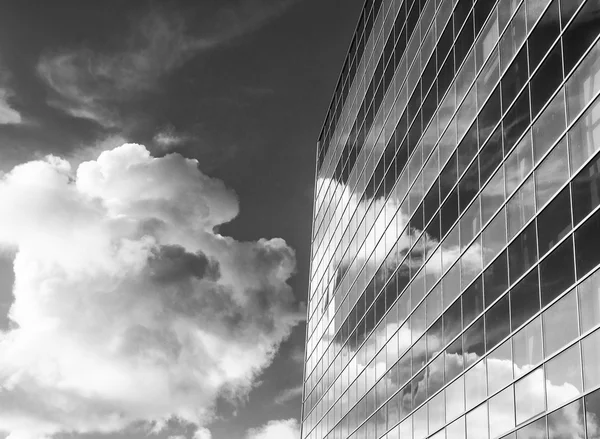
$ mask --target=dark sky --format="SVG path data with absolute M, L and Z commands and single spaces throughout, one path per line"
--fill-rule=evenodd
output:
M 239 196 L 240 213 L 233 221 L 220 227 L 220 234 L 244 241 L 281 237 L 296 251 L 297 271 L 290 281 L 297 302 L 306 300 L 308 276 L 315 144 L 363 1 L 359 0 L 301 0 L 292 2 L 259 0 L 141 1 L 52 1 L 11 0 L 4 2 L 0 16 L 0 103 L 5 107 L 0 113 L 0 170 L 7 173 L 16 165 L 51 154 L 65 158 L 76 166 L 80 161 L 96 159 L 100 151 L 128 142 L 142 143 L 156 158 L 173 151 L 198 160 L 201 172 L 221 180 Z M 294 327 L 289 339 L 282 344 L 272 363 L 254 382 L 254 389 L 235 406 L 219 400 L 216 420 L 209 425 L 214 439 L 244 438 L 247 430 L 274 420 L 300 417 L 300 395 L 292 390 L 301 385 L 304 323 Z M 6 249 L 0 268 L 0 327 L 8 328 L 7 312 L 12 302 L 12 251 Z M 132 430 L 113 437 L 132 437 Z

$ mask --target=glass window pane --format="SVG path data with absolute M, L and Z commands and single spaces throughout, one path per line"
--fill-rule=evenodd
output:
M 600 41 L 598 41 L 569 79 L 566 86 L 567 104 L 568 120 L 570 124 L 574 119 L 600 90 Z
M 562 63 L 561 46 L 559 42 L 554 47 L 533 76 L 531 80 L 531 101 L 532 117 L 535 117 L 548 100 L 553 92 L 557 89 L 563 79 L 562 68 Z M 535 48 L 529 51 L 530 53 L 536 49 Z
M 547 420 L 549 436 L 549 439 L 563 439 L 575 436 L 584 437 L 585 430 L 583 408 L 583 399 L 580 398 L 548 415 Z
M 566 138 L 564 138 L 556 146 L 535 171 L 536 187 L 536 197 L 538 209 L 544 206 L 548 201 L 568 179 L 569 175 L 568 168 L 567 149 Z
M 547 357 L 575 339 L 578 335 L 577 314 L 577 307 L 575 290 L 573 290 L 562 298 L 543 313 L 544 352 Z
M 547 52 L 550 46 L 556 39 L 560 31 L 559 11 L 558 6 L 559 0 L 553 0 L 552 4 L 544 13 L 541 19 L 529 37 L 528 42 L 531 49 L 529 54 L 531 70 L 534 70 Z M 537 13 L 541 13 L 544 7 L 547 3 L 547 0 L 541 2 L 537 1 L 530 1 L 528 5 L 528 17 L 530 15 L 529 10 L 534 9 Z
M 501 81 L 502 97 L 502 106 L 503 112 L 505 112 L 518 94 L 527 81 L 528 77 L 527 52 L 527 48 L 525 45 L 520 51 L 511 64 Z
M 600 98 L 597 98 L 595 102 L 589 107 L 581 118 L 570 128 L 568 136 L 569 140 L 569 149 L 571 160 L 571 171 L 573 172 L 579 168 L 588 158 L 593 156 L 597 152 L 600 147 Z
M 484 265 L 487 265 L 490 261 L 494 259 L 499 252 L 507 243 L 506 221 L 503 209 L 488 225 L 483 232 L 483 251 Z
M 500 44 L 500 50 L 502 70 L 507 66 L 511 59 L 525 39 L 526 32 L 525 3 L 523 3 L 511 21 L 506 32 L 502 36 Z
M 509 259 L 509 269 L 511 284 L 515 282 L 520 276 L 536 262 L 538 258 L 537 253 L 536 230 L 535 221 L 534 221 L 522 231 L 508 247 Z
M 466 393 L 466 409 L 469 410 L 484 400 L 487 396 L 487 374 L 486 376 L 487 369 L 485 360 L 479 362 L 465 373 Z
M 544 371 L 542 366 L 530 373 L 515 384 L 516 416 L 517 425 L 527 421 L 545 410 L 545 395 L 544 386 L 545 382 Z
M 453 419 L 464 412 L 465 408 L 464 395 L 465 391 L 464 382 L 464 377 L 462 376 L 447 387 L 445 391 L 446 405 L 446 421 L 449 421 Z
M 597 1 L 588 1 L 577 13 L 574 18 L 569 24 L 563 34 L 564 57 L 565 67 L 565 73 L 569 73 L 574 66 L 593 42 L 600 32 L 600 27 L 596 25 L 589 25 L 589 17 L 596 16 L 599 6 Z
M 482 214 L 482 221 L 484 224 L 489 220 L 502 204 L 505 199 L 505 188 L 503 167 L 500 167 L 480 194 Z
M 584 378 L 584 386 L 586 391 L 587 391 L 600 385 L 600 348 L 599 350 L 600 342 L 600 330 L 597 330 L 582 340 L 582 346 Z
M 516 439 L 546 439 L 547 435 L 546 418 L 544 417 L 525 426 L 517 431 Z
M 445 413 L 445 409 L 444 392 L 440 392 L 440 393 L 430 400 L 428 404 L 429 428 L 429 432 L 434 432 L 444 425 Z
M 594 208 L 600 204 L 600 155 L 587 164 L 575 177 L 572 182 L 573 200 L 573 215 L 575 224 L 577 224 L 591 212 Z
M 562 89 L 553 99 L 551 103 L 546 107 L 541 115 L 532 127 L 534 151 L 535 162 L 538 163 L 544 153 L 548 150 L 564 131 L 566 127 L 565 116 L 565 107 L 564 92 Z
M 500 296 L 508 288 L 508 274 L 507 253 L 505 250 L 485 271 L 483 275 L 484 279 L 484 293 L 486 306 L 490 304 Z
M 479 154 L 480 177 L 481 185 L 483 186 L 501 162 L 503 157 L 501 125 L 498 126 L 483 147 Z M 480 144 L 483 139 L 481 134 L 485 135 L 485 131 L 482 133 L 482 128 L 481 124 L 486 122 L 481 120 L 480 121 L 479 129 L 480 131 Z M 490 102 L 494 99 L 491 97 Z M 483 130 L 487 129 L 483 126 Z
M 564 241 L 545 259 L 540 264 L 540 283 L 542 307 L 545 306 L 565 291 L 575 281 L 573 247 L 572 240 L 570 236 Z
M 463 322 L 464 327 L 468 326 L 483 310 L 484 306 L 482 278 L 478 278 L 462 295 L 461 298 L 463 310 Z
M 581 373 L 581 358 L 579 344 L 577 343 L 550 360 L 545 364 L 546 380 L 547 410 L 552 410 L 560 406 L 566 402 L 580 395 L 583 391 L 583 387 Z
M 542 256 L 556 244 L 571 230 L 570 199 L 570 193 L 568 185 L 561 192 L 539 215 L 537 220 L 538 232 L 538 244 L 540 257 Z
M 485 316 L 486 330 L 486 346 L 488 350 L 493 348 L 510 333 L 509 301 L 509 295 L 506 295 L 496 303 L 487 311 Z
M 509 152 L 530 123 L 530 109 L 528 88 L 527 85 L 516 100 L 513 106 L 509 109 L 504 118 L 503 123 L 504 147 L 505 151 Z
M 513 342 L 514 371 L 515 377 L 523 376 L 531 367 L 542 361 L 542 344 L 541 321 L 540 317 L 537 317 L 521 330 L 512 338 Z
M 512 343 L 511 339 L 508 339 L 488 355 L 487 359 L 488 373 L 488 393 L 493 394 L 494 393 L 508 384 L 513 380 L 513 364 L 511 347 Z
M 508 197 L 520 184 L 531 170 L 533 166 L 533 161 L 531 135 L 528 132 L 519 142 L 519 143 L 510 154 L 505 163 L 506 187 L 506 193 Z
M 600 428 L 600 389 L 588 395 L 585 398 L 586 423 L 587 437 L 590 438 L 597 439 Z
M 510 386 L 489 400 L 489 419 L 490 435 L 493 439 L 499 436 L 515 427 L 515 404 L 513 386 Z
M 446 435 L 447 439 L 466 439 L 465 422 L 465 417 L 461 417 L 461 418 L 457 420 L 451 424 L 446 427 Z
M 467 435 L 467 439 L 486 439 L 489 437 L 488 426 L 488 410 L 487 403 L 484 403 L 470 412 L 466 415 Z
M 581 330 L 584 333 L 591 329 L 600 323 L 600 270 L 597 271 L 578 286 L 579 305 Z
M 575 233 L 576 262 L 577 266 L 577 274 L 578 278 L 582 277 L 595 267 L 600 261 L 600 253 L 597 249 L 597 243 L 600 242 L 600 211 L 598 211 L 588 219 Z
M 463 336 L 464 357 L 465 367 L 467 367 L 475 362 L 485 354 L 484 322 L 483 315 L 473 323 L 465 332 Z
M 506 209 L 508 220 L 508 240 L 512 239 L 521 229 L 535 214 L 535 198 L 534 179 L 532 174 L 520 188 L 516 192 L 509 201 Z
M 499 51 L 495 48 L 492 52 L 492 56 L 488 59 L 479 76 L 477 82 L 477 95 L 479 107 L 483 106 L 484 101 L 490 94 L 496 85 L 499 79 Z M 488 109 L 488 112 L 496 116 L 496 112 L 501 113 L 500 100 L 500 86 L 497 86 L 494 94 L 498 96 L 493 96 L 488 103 L 493 100 L 493 108 Z M 499 116 L 497 117 L 488 117 L 486 120 L 490 121 L 485 125 L 489 127 L 487 133 L 488 135 L 491 131 L 490 125 L 492 125 L 499 120 Z M 487 135 L 479 137 L 484 139 Z

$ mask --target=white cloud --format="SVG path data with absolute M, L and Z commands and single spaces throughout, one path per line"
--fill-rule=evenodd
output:
M 292 400 L 295 398 L 301 397 L 303 389 L 303 385 L 299 385 L 294 387 L 286 389 L 276 396 L 275 401 L 276 404 L 283 404 Z
M 238 215 L 238 197 L 222 183 L 199 172 L 197 162 L 174 154 L 154 159 L 142 145 L 127 144 L 101 154 L 97 160 L 82 163 L 75 172 L 66 160 L 53 157 L 20 165 L 0 178 L 0 247 L 15 250 L 13 302 L 9 315 L 16 329 L 0 333 L 0 431 L 11 433 L 11 439 L 38 438 L 61 432 L 113 432 L 140 420 L 162 426 L 169 418 L 203 427 L 212 417 L 215 400 L 220 396 L 235 398 L 246 395 L 258 375 L 271 361 L 281 341 L 288 336 L 292 327 L 302 319 L 287 281 L 295 269 L 294 251 L 280 238 L 243 243 L 217 233 L 215 228 Z
M 257 429 L 253 429 L 248 432 L 247 439 L 300 439 L 300 427 L 298 421 L 294 419 L 271 421 L 262 427 Z

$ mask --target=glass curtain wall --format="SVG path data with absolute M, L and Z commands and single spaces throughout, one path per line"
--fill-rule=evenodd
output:
M 600 438 L 600 77 L 600 0 L 368 0 L 365 4 L 317 144 L 316 173 L 302 416 L 302 439 L 387 439 Z

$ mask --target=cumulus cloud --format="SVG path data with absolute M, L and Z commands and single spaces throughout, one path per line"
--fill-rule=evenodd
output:
M 79 165 L 76 171 L 66 160 L 51 156 L 18 166 L 0 178 L 0 248 L 14 250 L 14 300 L 9 313 L 13 329 L 0 333 L 0 431 L 11 433 L 11 439 L 44 437 L 60 432 L 113 432 L 140 421 L 159 429 L 172 419 L 201 427 L 205 439 L 209 433 L 202 429 L 212 417 L 215 402 L 220 396 L 237 401 L 251 389 L 258 374 L 270 363 L 281 341 L 289 335 L 291 328 L 303 318 L 287 282 L 295 269 L 294 251 L 280 238 L 243 243 L 218 233 L 218 226 L 232 220 L 238 213 L 238 197 L 222 183 L 199 172 L 197 161 L 174 154 L 154 159 L 143 145 L 125 144 Z
M 262 427 L 257 429 L 252 429 L 247 433 L 246 439 L 300 439 L 300 427 L 298 421 L 294 419 L 271 421 Z
M 97 52 L 86 46 L 75 50 L 61 50 L 43 55 L 37 65 L 38 74 L 54 93 L 47 103 L 74 117 L 91 120 L 106 128 L 121 128 L 124 120 L 119 114 L 119 105 L 143 92 L 156 88 L 161 78 L 184 64 L 200 51 L 210 49 L 254 29 L 270 18 L 285 10 L 294 0 L 238 0 L 225 5 L 211 2 L 203 3 L 186 13 L 192 20 L 186 20 L 183 14 L 164 9 L 154 9 L 136 20 L 129 34 L 119 41 L 119 48 L 113 51 Z M 192 35 L 190 28 L 195 30 Z

